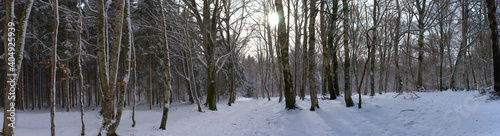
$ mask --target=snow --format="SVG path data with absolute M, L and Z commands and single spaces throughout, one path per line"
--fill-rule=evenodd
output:
M 339 135 L 374 135 L 378 136 L 391 135 L 466 135 L 485 136 L 500 135 L 500 101 L 488 101 L 486 96 L 480 96 L 477 91 L 447 91 L 443 92 L 432 92 L 418 93 L 419 99 L 415 95 L 407 94 L 401 95 L 394 99 L 395 93 L 389 93 L 372 97 L 363 95 L 363 108 L 359 109 L 355 106 L 346 108 L 343 97 L 339 97 L 335 100 L 319 100 L 320 109 L 314 111 L 308 110 L 310 106 L 310 100 L 301 101 L 297 99 L 297 105 L 301 108 L 294 110 L 285 110 L 284 102 L 278 103 L 276 97 L 269 101 L 261 99 L 238 98 L 233 106 L 227 106 L 225 100 L 218 103 L 218 111 L 210 111 L 205 108 L 203 113 L 197 112 L 196 104 L 178 103 L 173 103 L 170 108 L 166 130 L 158 130 L 162 113 L 161 108 L 157 107 L 152 110 L 146 110 L 147 105 L 141 105 L 136 112 L 136 119 L 137 123 L 135 128 L 131 127 L 131 111 L 128 107 L 124 110 L 122 120 L 117 131 L 121 136 L 152 136 L 173 135 L 177 136 L 192 135 L 202 135 L 206 136 L 225 135 L 251 136 L 256 135 L 282 135 L 293 136 L 312 135 L 316 136 Z M 50 118 L 48 110 L 36 111 L 17 111 L 15 135 L 24 136 L 43 136 L 50 135 Z M 79 135 L 81 131 L 81 126 L 79 108 L 75 107 L 71 113 L 59 109 L 56 113 L 56 135 Z M 98 110 L 88 107 L 85 114 L 86 135 L 94 135 L 98 133 L 102 117 L 98 115 Z M 357 102 L 357 93 L 353 99 Z

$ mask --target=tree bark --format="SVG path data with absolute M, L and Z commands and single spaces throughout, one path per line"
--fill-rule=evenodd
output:
M 79 49 L 78 62 L 79 80 L 80 88 L 78 89 L 80 92 L 79 96 L 80 98 L 80 106 L 81 118 L 82 130 L 81 135 L 84 136 L 85 134 L 84 112 L 84 104 L 83 99 L 84 101 L 84 95 L 83 91 L 85 87 L 84 83 L 82 67 L 82 61 L 83 59 L 81 55 L 83 52 L 81 34 L 82 36 L 83 20 L 83 16 L 82 11 L 79 7 L 78 11 L 79 15 L 78 17 L 77 32 L 78 32 L 77 36 L 77 40 Z M 81 3 L 81 0 L 78 0 L 78 3 Z
M 289 51 L 288 38 L 288 33 L 286 32 L 286 28 L 284 16 L 283 5 L 281 0 L 275 0 L 276 9 L 279 17 L 278 32 L 278 43 L 280 46 L 281 57 L 281 64 L 283 68 L 282 71 L 284 81 L 285 85 L 284 91 L 285 93 L 285 101 L 286 109 L 291 110 L 289 109 L 294 109 L 296 108 L 295 101 L 295 96 L 293 91 L 293 87 L 292 83 L 290 70 L 289 63 L 289 54 L 288 49 Z
M 51 125 L 51 136 L 55 136 L 55 119 L 54 121 L 55 115 L 55 99 L 56 85 L 57 59 L 57 39 L 58 35 L 59 19 L 59 9 L 58 5 L 59 5 L 57 0 L 54 0 L 53 6 L 54 16 L 54 23 L 52 35 L 52 40 L 53 44 L 52 47 L 52 51 L 51 78 L 50 97 L 50 105 Z
M 163 46 L 163 50 L 166 55 L 164 59 L 165 59 L 165 68 L 164 75 L 166 79 L 166 87 L 164 92 L 163 107 L 163 112 L 160 127 L 158 128 L 165 130 L 166 128 L 166 124 L 168 116 L 169 107 L 169 103 L 171 88 L 171 79 L 169 51 L 168 43 L 167 30 L 167 25 L 165 20 L 166 18 L 165 9 L 163 5 L 162 0 L 158 0 L 158 2 L 160 9 L 161 13 L 160 17 L 161 21 L 162 36 Z
M 424 89 L 422 78 L 423 74 L 423 62 L 424 48 L 423 50 L 424 44 L 424 13 L 426 9 L 426 0 L 423 0 L 421 3 L 420 0 L 417 0 L 416 2 L 417 6 L 418 16 L 417 22 L 418 20 L 418 27 L 419 31 L 418 38 L 418 50 L 419 48 L 418 55 L 418 72 L 416 84 L 416 88 L 417 90 Z
M 468 18 L 469 9 L 468 6 L 468 1 L 464 0 L 462 2 L 461 0 L 462 12 L 462 18 L 461 22 L 462 24 L 461 42 L 459 50 L 457 55 L 456 62 L 455 62 L 451 76 L 450 82 L 450 86 L 449 86 L 452 90 L 456 90 L 455 86 L 456 76 L 461 66 L 466 50 L 467 44 Z
M 303 34 L 304 35 L 303 40 L 303 70 L 302 83 L 301 88 L 299 92 L 299 99 L 304 100 L 305 96 L 306 84 L 307 86 L 308 80 L 308 67 L 307 63 L 308 59 L 308 46 L 307 48 L 308 43 L 307 41 L 308 36 L 307 32 L 308 22 L 307 10 L 308 12 L 307 0 L 303 0 L 304 25 Z
M 317 96 L 317 86 L 318 82 L 315 77 L 316 67 L 315 56 L 315 41 L 316 43 L 315 35 L 316 37 L 315 30 L 315 20 L 317 13 L 316 6 L 316 0 L 310 0 L 310 8 L 311 6 L 310 13 L 309 36 L 309 50 L 308 48 L 309 54 L 309 75 L 309 81 L 311 102 L 311 106 L 310 110 L 314 112 L 316 107 L 319 108 L 319 106 Z
M 345 92 L 344 96 L 346 104 L 346 107 L 350 107 L 354 106 L 354 103 L 351 97 L 352 93 L 351 86 L 350 80 L 351 82 L 350 75 L 350 61 L 349 52 L 350 54 L 349 47 L 349 37 L 348 33 L 349 29 L 349 13 L 348 0 L 342 0 L 343 6 L 344 17 L 343 28 L 344 29 L 343 34 L 344 38 L 343 39 L 345 59 L 344 66 L 344 70 L 345 88 Z
M 18 32 L 17 44 L 14 35 L 12 35 L 12 39 L 6 36 L 10 34 L 8 32 L 15 33 L 15 29 L 13 30 L 9 30 L 10 26 L 15 27 L 14 21 L 15 17 L 14 8 L 14 0 L 5 0 L 5 7 L 6 16 L 5 14 L 4 42 L 4 53 L 5 63 L 9 62 L 8 60 L 7 54 L 9 54 L 9 43 L 15 43 L 12 48 L 15 48 L 15 54 L 12 56 L 15 58 L 14 63 L 14 70 L 8 70 L 7 74 L 13 74 L 11 75 L 19 74 L 20 69 L 21 70 L 23 59 L 25 40 L 25 36 L 27 32 L 28 21 L 29 19 L 33 3 L 33 0 L 27 0 L 24 7 L 22 16 L 20 21 L 19 34 Z M 10 114 L 4 114 L 4 119 L 3 124 L 2 135 L 7 136 L 11 136 L 13 133 L 14 122 L 9 119 Z M 10 83 L 6 82 L 5 86 L 4 97 L 4 113 L 9 113 L 10 105 L 13 100 L 9 99 L 9 95 L 7 95 L 10 90 Z M 19 75 L 11 77 L 14 79 L 14 86 L 18 84 Z M 10 69 L 9 65 L 5 65 L 6 69 Z M 22 94 L 19 95 L 22 96 Z
M 490 29 L 490 37 L 492 41 L 493 57 L 493 65 L 494 73 L 493 71 L 494 79 L 494 89 L 497 94 L 495 95 L 500 95 L 500 51 L 498 39 L 498 26 L 496 18 L 496 5 L 495 0 L 486 0 L 486 2 L 488 13 L 488 18 Z

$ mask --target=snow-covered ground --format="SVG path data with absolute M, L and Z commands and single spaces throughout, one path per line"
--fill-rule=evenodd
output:
M 310 101 L 306 99 L 305 101 L 298 100 L 297 104 L 301 109 L 288 111 L 284 109 L 284 102 L 278 103 L 276 97 L 269 101 L 265 99 L 257 99 L 239 98 L 233 106 L 227 106 L 225 101 L 219 102 L 217 111 L 205 110 L 204 114 L 196 111 L 196 105 L 177 103 L 172 105 L 168 117 L 167 130 L 158 130 L 162 114 L 159 108 L 151 111 L 142 109 L 136 112 L 136 119 L 137 123 L 135 128 L 131 127 L 131 110 L 125 110 L 117 133 L 123 136 L 157 136 L 170 135 L 175 136 L 200 135 L 205 136 L 222 135 L 226 136 L 281 135 L 289 136 L 294 135 L 301 136 L 308 135 L 312 136 L 343 135 L 353 136 L 360 135 L 372 135 L 376 136 L 393 135 L 433 135 L 440 136 L 444 135 L 489 136 L 500 135 L 500 101 L 488 101 L 486 96 L 479 96 L 477 91 L 462 91 L 456 92 L 447 91 L 443 92 L 437 92 L 417 93 L 421 98 L 414 99 L 408 94 L 394 98 L 396 94 L 389 93 L 372 97 L 363 95 L 363 109 L 355 107 L 345 108 L 344 98 L 340 97 L 336 100 L 320 100 L 319 104 L 321 108 L 315 111 L 309 111 Z M 50 117 L 48 111 L 41 111 L 33 112 L 28 110 L 17 112 L 15 135 L 20 136 L 50 136 Z M 81 130 L 80 113 L 76 111 L 66 112 L 59 110 L 56 114 L 56 135 L 63 136 L 74 136 L 79 135 Z M 91 136 L 97 134 L 101 121 L 97 109 L 93 111 L 88 109 L 85 113 L 86 133 Z M 357 95 L 353 95 L 353 101 L 358 102 Z

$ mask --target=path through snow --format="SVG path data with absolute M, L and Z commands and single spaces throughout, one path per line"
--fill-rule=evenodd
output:
M 218 111 L 205 110 L 204 114 L 196 111 L 196 105 L 180 104 L 172 104 L 166 130 L 162 131 L 157 129 L 161 119 L 161 110 L 157 108 L 151 111 L 147 110 L 137 111 L 136 116 L 137 123 L 135 128 L 131 128 L 131 110 L 125 110 L 118 131 L 123 136 L 149 136 L 172 135 L 176 136 L 197 135 L 209 136 L 216 135 L 238 136 L 271 135 L 301 136 L 306 135 L 322 136 L 335 135 L 372 135 L 376 136 L 391 135 L 467 135 L 484 136 L 500 135 L 500 101 L 486 101 L 487 96 L 478 96 L 477 91 L 463 92 L 437 92 L 419 93 L 420 98 L 412 99 L 409 94 L 394 98 L 395 94 L 391 93 L 372 97 L 363 95 L 363 109 L 355 107 L 345 108 L 344 98 L 339 96 L 337 100 L 320 100 L 319 104 L 321 108 L 315 111 L 309 111 L 310 102 L 307 98 L 305 101 L 298 100 L 297 105 L 301 108 L 296 110 L 284 110 L 284 102 L 277 104 L 277 97 L 268 102 L 267 99 L 253 99 L 239 98 L 233 106 L 229 107 L 223 102 L 219 102 Z M 18 111 L 16 123 L 15 135 L 24 136 L 45 136 L 50 135 L 49 113 L 45 111 L 32 112 L 27 110 L 26 112 Z M 80 113 L 76 111 L 70 112 L 56 111 L 56 135 L 65 136 L 76 135 L 80 134 Z M 96 135 L 99 129 L 101 118 L 96 111 L 89 111 L 85 113 L 86 131 L 88 135 Z M 357 96 L 352 99 L 357 102 Z

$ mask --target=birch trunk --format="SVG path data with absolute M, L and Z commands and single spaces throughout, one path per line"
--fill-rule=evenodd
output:
M 163 103 L 164 104 L 163 108 L 163 112 L 160 127 L 158 128 L 165 130 L 166 128 L 166 124 L 168 116 L 169 107 L 169 103 L 171 88 L 171 79 L 169 51 L 168 43 L 167 30 L 167 25 L 165 21 L 166 18 L 165 9 L 163 5 L 162 0 L 158 0 L 158 3 L 160 8 L 161 13 L 160 14 L 162 34 L 163 48 L 163 50 L 166 55 L 164 59 L 165 59 L 165 68 L 164 75 L 166 79 L 166 87 L 164 92 L 164 96 Z
M 280 47 L 281 57 L 281 64 L 283 67 L 282 72 L 285 85 L 284 91 L 285 93 L 285 101 L 286 109 L 294 109 L 296 108 L 295 101 L 295 96 L 293 90 L 293 85 L 291 77 L 290 69 L 289 64 L 289 47 L 287 37 L 288 39 L 288 33 L 286 32 L 286 28 L 284 16 L 283 5 L 281 0 L 276 0 L 275 2 L 277 13 L 279 17 L 278 32 L 278 41 L 281 48 Z
M 319 108 L 319 106 L 317 96 L 317 86 L 318 82 L 315 77 L 316 68 L 315 55 L 315 41 L 316 43 L 315 35 L 316 37 L 315 30 L 315 19 L 317 14 L 316 9 L 316 0 L 310 0 L 310 8 L 311 6 L 310 13 L 309 36 L 309 50 L 308 48 L 309 54 L 309 67 L 308 71 L 309 79 L 309 87 L 310 85 L 309 91 L 310 89 L 311 105 L 310 110 L 314 112 L 316 107 Z

